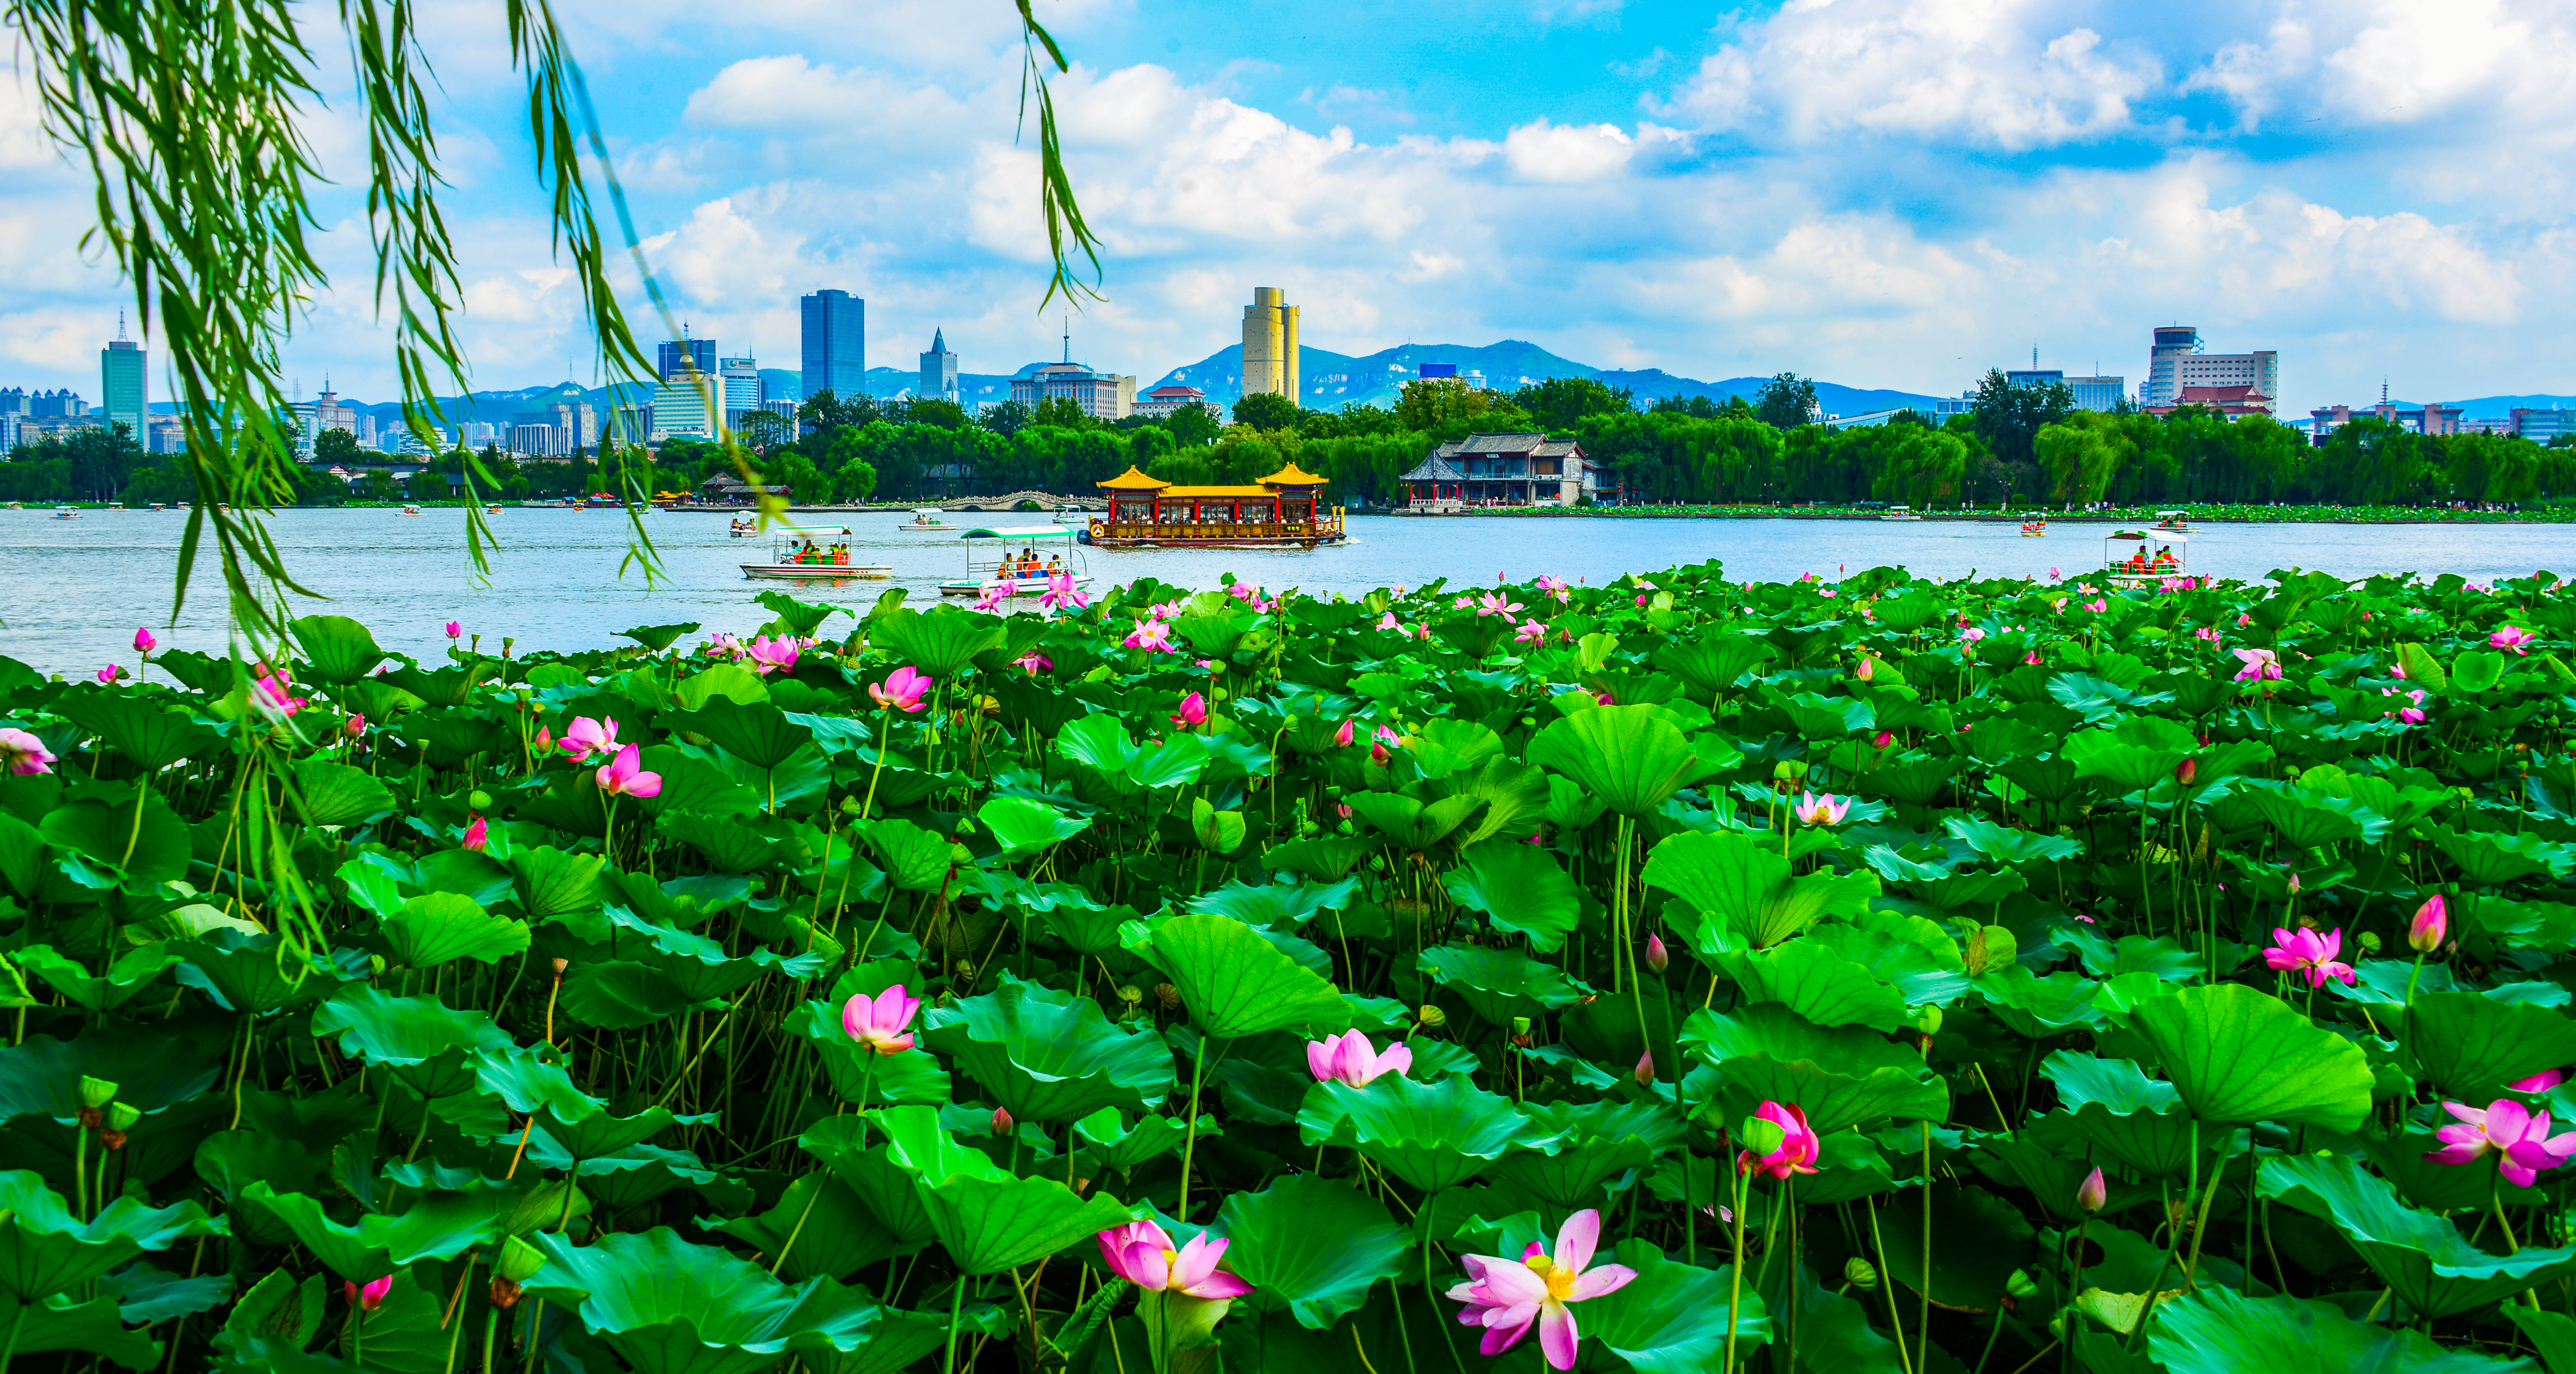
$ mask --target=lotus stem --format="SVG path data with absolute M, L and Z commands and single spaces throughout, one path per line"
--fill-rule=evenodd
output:
M 961 1271 L 957 1276 L 952 1287 L 952 1307 L 947 1329 L 945 1353 L 943 1357 L 942 1374 L 955 1374 L 957 1337 L 962 1313 L 962 1294 L 966 1275 Z
M 1747 1194 L 1747 1175 L 1740 1166 L 1736 1171 L 1732 1224 L 1733 1232 L 1731 1285 L 1724 1370 L 1729 1374 L 1736 1368 L 1736 1347 L 1740 1317 L 1743 1273 L 1746 1260 L 1744 1252 L 1744 1237 Z
M 1194 1049 L 1189 1118 L 1186 1128 L 1184 1157 L 1175 1219 L 1184 1222 L 1188 1220 L 1190 1191 L 1201 1088 L 1208 1038 L 1203 1030 Z

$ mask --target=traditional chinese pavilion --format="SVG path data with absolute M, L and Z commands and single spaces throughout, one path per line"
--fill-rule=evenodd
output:
M 1320 504 L 1326 480 L 1301 470 L 1292 462 L 1253 485 L 1175 485 L 1131 467 L 1119 476 L 1097 484 L 1110 503 L 1106 516 L 1090 521 L 1086 541 L 1098 546 L 1313 547 L 1346 539 L 1343 509 Z

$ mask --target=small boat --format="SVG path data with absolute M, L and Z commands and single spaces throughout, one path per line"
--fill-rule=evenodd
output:
M 416 505 L 406 505 L 401 508 L 400 514 L 409 517 L 417 517 L 423 514 L 422 510 Z
M 897 533 L 950 535 L 959 533 L 962 527 L 944 520 L 945 511 L 936 508 L 924 508 L 914 510 L 913 519 L 895 527 Z
M 1087 525 L 1089 520 L 1089 512 L 1080 505 L 1073 503 L 1064 503 L 1056 507 L 1053 517 L 1053 522 L 1058 525 Z
M 2116 586 L 2143 587 L 2158 585 L 2168 579 L 2188 576 L 2188 535 L 2157 531 L 2117 530 L 2105 537 L 2103 577 Z
M 50 518 L 60 520 L 82 519 L 82 513 L 67 504 L 55 508 Z
M 1083 529 L 1052 525 L 1008 528 L 978 527 L 964 531 L 968 577 L 939 584 L 942 595 L 980 599 L 996 592 L 1006 598 L 1035 597 L 1046 594 L 1054 577 L 1070 574 L 1077 589 L 1092 582 L 1078 541 Z
M 484 507 L 486 515 L 496 515 L 502 512 L 503 507 L 498 504 L 488 504 Z
M 2188 512 L 2183 510 L 2158 511 L 2156 523 L 2150 527 L 2156 532 L 2186 534 L 2193 532 L 2193 527 L 2189 522 Z
M 750 520 L 735 518 L 729 521 L 729 530 L 731 537 L 738 538 L 752 537 L 760 533 L 760 525 L 756 519 Z
M 852 579 L 885 580 L 894 576 L 891 566 L 853 563 L 846 543 L 853 532 L 848 528 L 832 531 L 799 530 L 782 526 L 774 537 L 770 560 L 764 563 L 739 564 L 746 578 L 800 581 L 826 581 Z M 836 539 L 842 541 L 834 545 L 817 542 Z M 744 532 L 736 528 L 737 537 Z
M 1899 505 L 1891 507 L 1879 517 L 1883 521 L 1919 521 L 1921 517 L 1912 511 L 1909 506 Z
M 616 495 L 604 492 L 590 494 L 580 505 L 585 509 L 623 509 L 625 503 Z
M 2045 537 L 2047 530 L 2047 522 L 2043 519 L 2031 521 L 2026 521 L 2021 524 L 2020 532 L 2023 537 Z

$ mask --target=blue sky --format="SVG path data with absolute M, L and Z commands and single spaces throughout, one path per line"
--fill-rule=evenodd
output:
M 1946 0 L 1821 0 L 1743 9 L 1635 0 L 1457 0 L 1437 6 L 1037 0 L 1078 69 L 1057 86 L 1079 193 L 1108 246 L 1103 301 L 1073 319 L 1076 357 L 1150 378 L 1231 341 L 1252 286 L 1287 287 L 1311 344 L 1356 353 L 1401 343 L 1528 339 L 1574 360 L 1713 378 L 1789 369 L 1845 384 L 1955 393 L 1988 366 L 2025 361 L 2139 377 L 2152 325 L 2196 322 L 2214 350 L 2280 349 L 2287 411 L 2393 391 L 2416 400 L 2571 389 L 2569 150 L 2576 124 L 2576 4 L 2498 0 L 2116 4 Z M 1054 353 L 1061 311 L 1044 312 L 1032 139 L 1013 140 L 1019 54 L 1010 4 L 788 1 L 713 9 L 672 0 L 560 0 L 665 290 L 698 333 L 795 367 L 795 296 L 831 284 L 868 297 L 870 363 L 907 365 L 940 326 L 970 371 L 1004 371 Z M 422 11 L 446 95 L 476 383 L 497 388 L 592 376 L 566 275 L 550 260 L 496 6 L 443 2 Z M 7 383 L 97 389 L 96 346 L 112 329 L 120 286 L 77 252 L 84 198 L 13 89 L 0 95 L 0 345 Z M 391 394 L 390 360 L 366 294 L 362 206 L 334 192 L 325 249 L 342 288 L 317 303 L 289 355 L 296 375 L 374 400 Z M 326 167 L 350 180 L 358 151 L 339 101 L 311 122 Z

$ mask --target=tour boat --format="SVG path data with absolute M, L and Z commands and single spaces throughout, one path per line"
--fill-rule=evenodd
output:
M 50 518 L 60 520 L 66 520 L 82 518 L 82 513 L 67 505 L 56 507 Z
M 404 516 L 417 517 L 423 514 L 422 510 L 416 505 L 406 505 L 401 508 L 400 514 Z
M 591 494 L 581 505 L 586 509 L 623 509 L 625 504 L 622 499 L 612 493 L 600 492 Z
M 497 515 L 502 513 L 502 506 L 495 504 L 487 504 L 484 512 L 488 515 Z
M 2020 532 L 2023 537 L 2045 537 L 2047 530 L 2047 523 L 2045 519 L 2026 521 L 2021 524 Z
M 1119 476 L 1097 484 L 1108 498 L 1108 511 L 1083 527 L 1082 542 L 1104 547 L 1253 547 L 1312 548 L 1347 540 L 1344 508 L 1323 506 L 1320 494 L 1327 480 L 1302 471 L 1292 462 L 1253 485 L 1176 486 L 1131 467 Z
M 1089 519 L 1089 512 L 1078 504 L 1066 503 L 1056 507 L 1053 518 L 1054 523 L 1058 525 L 1086 525 Z
M 965 527 L 944 521 L 945 511 L 937 508 L 923 508 L 914 510 L 912 519 L 895 527 L 895 532 L 909 534 L 956 535 Z
M 760 532 L 760 525 L 756 519 L 750 520 L 737 518 L 728 520 L 730 537 L 739 538 L 753 537 Z
M 2193 532 L 2187 511 L 2179 510 L 2170 510 L 2157 512 L 2157 522 L 2150 528 L 2159 533 L 2187 534 Z
M 1891 507 L 1879 517 L 1883 521 L 1919 521 L 1920 516 L 1913 512 L 1909 506 L 1898 505 Z
M 2188 535 L 2159 531 L 2117 530 L 2105 537 L 2103 577 L 2119 586 L 2150 586 L 2188 575 Z
M 823 581 L 847 579 L 885 580 L 894 576 L 891 566 L 854 563 L 850 558 L 847 542 L 853 532 L 846 527 L 837 531 L 800 530 L 781 525 L 773 537 L 769 562 L 739 564 L 746 578 L 800 581 Z M 826 540 L 840 540 L 838 545 L 817 542 Z
M 1081 550 L 1075 545 L 1082 532 L 1071 527 L 1049 526 L 969 529 L 962 534 L 967 556 L 967 578 L 940 583 L 942 595 L 980 598 L 998 586 L 1007 597 L 1036 597 L 1046 593 L 1054 576 L 1070 574 L 1077 590 L 1092 582 Z

